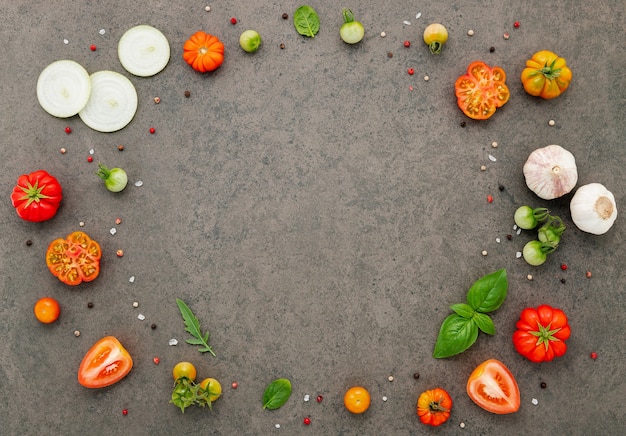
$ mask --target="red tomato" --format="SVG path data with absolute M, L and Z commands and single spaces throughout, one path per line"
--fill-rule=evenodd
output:
M 448 392 L 441 388 L 436 388 L 434 389 L 425 391 L 419 396 L 417 404 L 417 413 L 422 423 L 433 426 L 439 426 L 448 420 L 452 406 L 452 400 Z
M 60 312 L 60 307 L 58 302 L 54 299 L 50 297 L 44 297 L 37 301 L 34 307 L 34 312 L 37 319 L 41 322 L 47 324 L 52 323 L 58 319 Z
M 132 358 L 127 351 L 115 337 L 108 336 L 103 338 L 94 344 L 83 358 L 78 371 L 78 380 L 81 385 L 88 388 L 99 388 L 108 386 L 117 382 L 126 376 L 132 368 L 133 364 Z
M 536 363 L 546 361 L 550 361 L 565 354 L 567 347 L 565 342 L 570 336 L 570 330 L 567 317 L 563 311 L 546 305 L 541 305 L 536 308 L 527 308 L 522 311 L 520 315 L 520 319 L 516 324 L 516 330 L 513 335 L 513 342 L 515 347 L 518 352 L 530 360 Z
M 27 174 L 19 176 L 17 183 L 12 192 L 11 197 L 12 204 L 15 208 L 18 216 L 27 221 L 36 222 L 44 221 L 54 217 L 60 205 L 62 198 L 62 189 L 60 184 L 56 178 L 43 170 L 40 170 Z
M 467 392 L 470 398 L 480 407 L 490 412 L 497 414 L 507 414 L 515 412 L 520 408 L 520 392 L 516 381 L 514 377 L 507 367 L 501 362 L 495 359 L 489 359 L 478 366 L 470 375 L 467 385 Z
M 46 253 L 46 263 L 51 273 L 61 281 L 66 284 L 74 286 L 84 282 L 91 282 L 99 275 L 100 269 L 100 261 L 102 254 L 101 247 L 96 241 L 91 239 L 86 233 L 80 231 L 76 231 L 67 236 L 65 239 L 61 238 L 55 240 L 50 243 Z

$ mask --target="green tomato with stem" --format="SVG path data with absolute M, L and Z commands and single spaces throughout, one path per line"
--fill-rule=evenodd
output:
M 105 185 L 108 190 L 112 192 L 120 192 L 126 187 L 128 180 L 127 174 L 123 169 L 119 168 L 114 168 L 110 169 L 103 165 L 104 164 L 99 164 L 99 168 L 96 173 L 100 178 L 104 180 Z
M 346 43 L 351 44 L 355 44 L 359 42 L 363 39 L 365 31 L 363 26 L 360 22 L 356 21 L 353 13 L 350 9 L 344 8 L 342 12 L 344 21 L 340 29 L 340 35 L 342 39 Z

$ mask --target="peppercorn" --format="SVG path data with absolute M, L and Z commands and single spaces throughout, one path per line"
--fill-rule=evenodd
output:
M 188 98 L 189 98 L 191 94 L 189 90 L 185 90 L 184 92 L 184 96 Z
M 559 281 L 563 284 L 567 283 L 565 282 L 567 281 L 563 278 Z
M 117 147 L 119 151 L 123 151 L 124 149 L 124 145 L 120 145 L 122 144 L 118 145 L 118 147 Z
M 155 330 L 157 328 L 156 324 L 152 324 L 151 327 L 152 330 Z
M 283 43 L 280 44 L 280 49 L 284 49 L 285 48 L 285 44 Z
M 413 378 L 417 380 L 418 378 L 419 380 L 420 374 L 417 372 L 416 372 L 413 374 Z
M 547 387 L 547 384 L 544 382 L 541 382 L 540 386 L 543 390 L 544 389 Z
M 32 241 L 31 240 L 27 240 L 26 243 L 27 246 L 31 246 L 32 245 Z
M 388 52 L 387 54 L 388 58 L 392 58 L 393 57 L 393 53 L 392 52 Z
M 88 302 L 87 307 L 89 308 L 93 308 L 93 306 L 94 306 L 92 302 Z
M 495 47 L 491 46 L 489 49 L 489 50 L 491 53 L 495 52 Z
M 288 15 L 287 13 L 283 13 L 282 16 L 282 17 L 284 20 L 288 19 Z
M 512 240 L 512 236 L 511 234 L 507 234 L 506 236 L 507 240 Z
M 502 185 L 498 185 L 499 192 L 500 190 L 501 192 L 505 190 L 505 187 Z
M 463 129 L 466 125 L 466 122 L 464 121 L 463 120 L 460 124 L 460 125 Z

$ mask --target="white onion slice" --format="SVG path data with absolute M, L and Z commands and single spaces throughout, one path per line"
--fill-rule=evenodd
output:
M 144 77 L 152 76 L 163 70 L 169 61 L 170 57 L 170 46 L 166 37 L 157 29 L 148 25 L 140 25 L 130 29 L 124 33 L 118 44 L 118 57 L 123 67 L 129 72 L 134 75 Z
M 84 108 L 88 101 L 91 91 L 91 83 L 89 75 L 85 68 L 76 62 L 71 60 L 58 60 L 47 66 L 40 74 L 37 83 L 37 96 L 40 104 L 45 111 L 54 116 L 61 118 L 67 118 L 75 115 Z
M 135 88 L 131 81 L 119 73 L 105 70 L 94 73 L 90 76 L 92 87 L 91 95 L 86 106 L 79 112 L 79 116 L 86 125 L 95 130 L 102 132 L 113 132 L 121 129 L 127 125 L 133 118 L 137 109 L 138 100 Z

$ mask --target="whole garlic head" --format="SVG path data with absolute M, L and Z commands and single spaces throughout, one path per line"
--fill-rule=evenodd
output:
M 576 185 L 578 178 L 577 169 L 574 156 L 568 151 L 558 145 L 551 145 L 537 149 L 530 154 L 523 168 L 523 171 L 528 188 L 541 198 L 547 200 L 558 198 L 570 192 Z
M 604 234 L 611 228 L 617 217 L 617 209 L 615 199 L 612 193 L 600 183 L 590 183 L 579 188 L 572 199 L 570 205 L 571 216 L 574 223 L 580 230 L 597 235 Z

